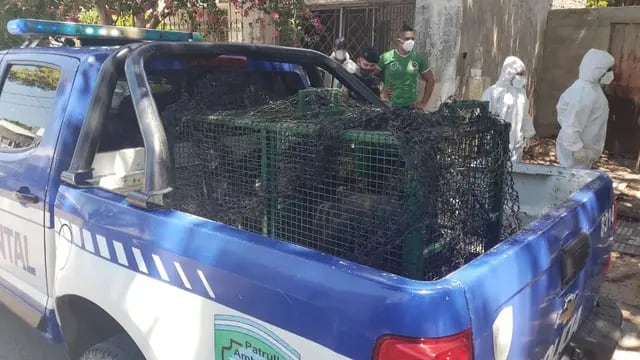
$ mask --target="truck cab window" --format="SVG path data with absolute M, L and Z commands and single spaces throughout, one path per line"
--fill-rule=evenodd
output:
M 304 86 L 302 75 L 292 71 L 277 71 L 264 66 L 251 67 L 247 64 L 247 60 L 229 57 L 212 61 L 185 61 L 180 69 L 165 68 L 160 61 L 158 67 L 148 71 L 147 76 L 158 111 L 161 115 L 170 145 L 174 151 L 183 154 L 185 149 L 195 146 L 190 135 L 185 137 L 185 129 L 190 129 L 189 124 L 180 123 L 175 120 L 183 117 L 185 109 L 206 109 L 214 111 L 227 111 L 242 110 L 262 106 L 271 101 L 287 98 L 296 94 L 298 90 Z M 111 99 L 109 111 L 104 123 L 93 165 L 93 183 L 107 190 L 121 194 L 141 190 L 143 186 L 145 166 L 145 153 L 144 144 L 127 81 L 124 76 L 117 82 Z M 174 154 L 175 165 L 183 164 L 181 157 Z
M 37 147 L 44 133 L 52 112 L 61 75 L 60 68 L 40 65 L 10 65 L 8 74 L 4 80 L 0 94 L 0 151 L 9 152 L 22 151 Z

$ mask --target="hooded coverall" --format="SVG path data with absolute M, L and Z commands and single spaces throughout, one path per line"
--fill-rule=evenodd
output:
M 579 77 L 561 96 L 557 104 L 557 120 L 561 127 L 556 143 L 557 156 L 560 166 L 581 169 L 589 169 L 600 157 L 604 148 L 609 114 L 609 108 L 607 99 L 601 87 L 600 80 L 615 63 L 613 56 L 602 50 L 591 49 L 585 54 L 579 69 Z
M 525 140 L 535 135 L 535 131 L 532 119 L 528 112 L 529 108 L 529 103 L 524 86 L 514 86 L 514 80 L 518 74 L 525 71 L 525 65 L 519 58 L 512 56 L 505 59 L 499 79 L 496 83 L 484 91 L 482 98 L 483 101 L 489 101 L 489 111 L 511 124 L 509 148 L 511 153 L 511 161 L 516 162 L 521 161 L 525 144 Z

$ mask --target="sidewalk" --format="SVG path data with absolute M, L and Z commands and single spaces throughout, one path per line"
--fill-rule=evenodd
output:
M 613 250 L 618 252 L 631 255 L 640 256 L 640 222 L 620 219 L 618 224 L 614 246 Z

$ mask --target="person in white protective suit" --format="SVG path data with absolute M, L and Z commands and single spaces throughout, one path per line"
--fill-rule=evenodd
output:
M 600 157 L 604 148 L 609 114 L 608 102 L 601 85 L 609 85 L 614 79 L 613 67 L 615 62 L 613 55 L 601 50 L 591 49 L 583 57 L 579 70 L 579 77 L 561 96 L 557 104 L 557 120 L 561 127 L 556 143 L 557 158 L 561 166 L 580 169 L 589 169 Z
M 346 49 L 346 42 L 344 38 L 340 38 L 335 41 L 333 50 L 329 57 L 333 60 L 341 64 L 344 69 L 348 72 L 352 74 L 356 73 L 358 69 L 358 65 L 352 60 L 351 61 L 350 55 Z M 336 88 L 342 88 L 342 84 L 339 83 L 337 79 L 333 79 L 330 86 Z
M 489 102 L 489 111 L 505 121 L 511 124 L 509 148 L 511 153 L 511 158 L 512 162 L 521 162 L 524 149 L 528 140 L 535 135 L 535 130 L 531 116 L 529 114 L 529 102 L 527 97 L 525 88 L 526 82 L 526 71 L 525 64 L 518 58 L 514 56 L 510 56 L 505 59 L 498 82 L 484 91 L 481 100 Z

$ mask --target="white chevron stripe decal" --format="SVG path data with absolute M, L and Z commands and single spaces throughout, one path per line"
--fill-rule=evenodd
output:
M 132 247 L 132 249 L 139 271 L 144 272 L 142 273 L 148 274 L 148 269 L 146 265 L 143 257 L 139 249 L 135 247 Z
M 211 298 L 215 298 L 215 295 L 206 278 L 203 273 L 199 268 L 197 271 L 197 272 L 204 286 L 208 293 Z
M 162 279 L 163 280 L 168 282 L 169 278 L 163 263 L 162 262 L 161 258 L 155 254 L 151 254 L 159 274 Z
M 128 267 L 128 261 L 126 257 L 125 251 L 123 247 L 122 243 L 121 243 L 117 241 L 113 241 L 113 243 L 116 254 L 117 261 L 121 264 Z
M 174 261 L 174 265 L 184 285 L 187 289 L 192 289 L 192 287 L 183 270 L 181 265 L 178 262 Z
M 98 244 L 99 254 L 103 257 L 107 259 L 111 259 L 110 253 L 107 245 L 105 237 L 98 235 L 96 235 L 96 239 Z

